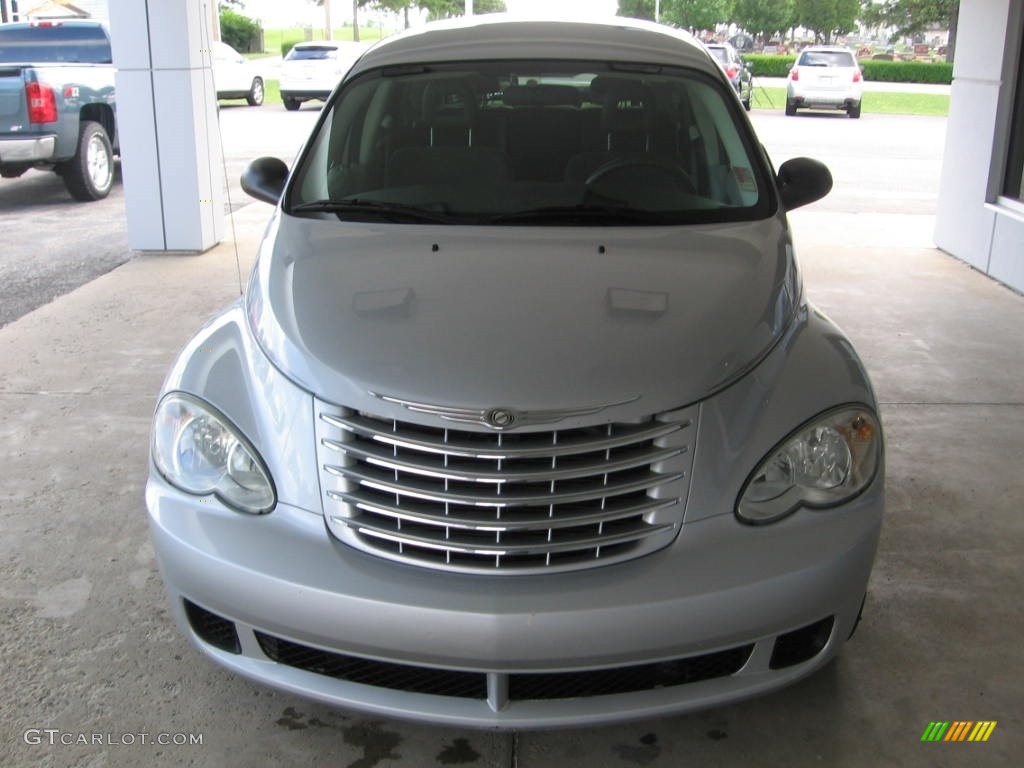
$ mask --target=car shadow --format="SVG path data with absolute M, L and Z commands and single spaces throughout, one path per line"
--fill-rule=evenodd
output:
M 21 176 L 11 179 L 0 179 L 0 211 L 9 211 L 23 209 L 32 209 L 47 206 L 80 203 L 67 190 L 61 177 L 52 171 L 41 169 L 30 169 Z M 120 161 L 115 160 L 113 185 L 110 195 L 119 195 L 123 185 Z

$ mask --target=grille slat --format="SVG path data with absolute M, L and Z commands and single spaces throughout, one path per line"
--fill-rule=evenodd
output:
M 425 482 L 418 475 L 398 480 L 394 479 L 395 472 L 365 465 L 348 467 L 325 464 L 324 470 L 328 473 L 386 493 L 403 495 L 411 498 L 440 503 L 452 503 L 478 507 L 494 507 L 499 508 L 547 504 L 556 493 L 561 503 L 572 503 L 598 500 L 605 497 L 625 494 L 648 489 L 683 477 L 682 473 L 671 475 L 661 475 L 649 472 L 639 472 L 621 480 L 590 484 L 579 490 L 569 490 L 553 493 L 547 490 L 512 487 L 492 486 L 492 491 L 463 491 L 445 490 L 443 486 Z
M 698 407 L 624 423 L 604 423 L 547 431 L 466 429 L 398 421 L 318 402 L 317 448 L 328 528 L 339 540 L 380 557 L 442 570 L 504 574 L 576 570 L 635 558 L 669 545 L 680 529 L 693 455 Z
M 408 449 L 454 457 L 489 459 L 509 459 L 581 454 L 656 440 L 689 427 L 689 422 L 652 423 L 616 425 L 614 437 L 602 431 L 598 438 L 589 433 L 567 437 L 561 435 L 556 442 L 551 439 L 558 432 L 530 433 L 478 433 L 462 432 L 452 437 L 450 429 L 440 428 L 436 430 L 437 436 L 422 428 L 423 435 L 408 429 L 401 432 L 380 429 L 383 424 L 395 424 L 390 420 L 379 420 L 357 414 L 343 416 L 321 413 L 320 418 L 328 424 L 355 435 L 402 449 Z M 510 443 L 510 435 L 517 439 Z M 503 438 L 499 443 L 495 438 Z
M 361 533 L 397 543 L 441 551 L 490 557 L 497 555 L 537 555 L 548 553 L 571 552 L 633 542 L 640 538 L 654 535 L 670 529 L 670 525 L 644 527 L 618 534 L 596 535 L 589 537 L 576 537 L 566 543 L 538 542 L 534 544 L 503 544 L 496 538 L 493 544 L 479 543 L 453 536 L 440 541 L 432 537 L 420 536 L 404 531 L 399 532 L 389 528 L 373 526 L 364 522 L 343 521 Z
M 524 511 L 513 517 L 482 516 L 474 514 L 435 513 L 432 505 L 412 506 L 406 505 L 401 507 L 382 503 L 359 492 L 343 493 L 328 491 L 329 497 L 371 513 L 414 523 L 459 529 L 476 529 L 492 531 L 527 531 L 531 530 L 552 531 L 563 528 L 618 520 L 656 512 L 678 504 L 678 499 L 656 500 L 643 496 L 641 502 L 628 497 L 625 501 L 609 504 L 601 510 L 577 514 L 565 511 L 556 517 L 552 505 L 536 508 L 531 512 Z M 346 523 L 346 518 L 336 517 L 337 522 Z
M 379 468 L 439 479 L 447 479 L 465 482 L 488 483 L 536 482 L 589 477 L 597 473 L 610 473 L 645 466 L 672 458 L 685 451 L 686 447 L 652 450 L 633 450 L 616 457 L 608 449 L 596 456 L 589 455 L 583 460 L 555 465 L 554 456 L 545 469 L 536 468 L 532 465 L 502 465 L 503 459 L 496 460 L 493 470 L 478 466 L 474 467 L 467 462 L 461 465 L 451 463 L 447 455 L 436 459 L 434 453 L 429 461 L 417 456 L 407 460 L 397 456 L 392 447 L 375 445 L 371 447 L 325 439 L 322 443 L 328 448 L 358 461 L 365 461 Z

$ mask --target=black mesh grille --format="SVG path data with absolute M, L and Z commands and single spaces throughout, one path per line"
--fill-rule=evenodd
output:
M 241 652 L 240 643 L 234 623 L 194 604 L 188 600 L 184 600 L 185 612 L 191 627 L 198 637 L 208 644 L 225 651 L 237 654 Z
M 509 675 L 509 700 L 564 699 L 608 695 L 676 686 L 736 674 L 749 659 L 754 646 L 751 644 L 710 654 L 655 663 L 609 669 L 574 672 Z M 256 636 L 265 654 L 276 662 L 315 673 L 362 684 L 411 692 L 482 700 L 487 698 L 487 679 L 484 673 L 439 670 L 354 657 L 313 648 L 256 631 Z
M 256 636 L 263 651 L 269 658 L 279 663 L 323 675 L 356 683 L 398 690 L 444 696 L 480 699 L 486 699 L 487 693 L 486 674 L 433 669 L 353 657 L 313 648 L 271 636 L 257 631 Z
M 776 640 L 770 663 L 770 669 L 780 669 L 807 661 L 820 653 L 827 643 L 831 634 L 835 618 L 831 616 L 815 623 L 802 628 L 779 636 Z
M 563 673 L 519 674 L 510 676 L 510 698 L 514 700 L 559 699 L 607 695 L 671 687 L 735 674 L 745 664 L 753 650 L 753 644 L 709 654 L 649 664 L 610 669 Z

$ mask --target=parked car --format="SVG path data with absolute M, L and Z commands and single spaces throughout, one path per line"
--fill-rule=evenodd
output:
M 509 729 L 578 725 L 683 712 L 771 691 L 819 670 L 835 657 L 858 623 L 883 517 L 883 432 L 868 375 L 846 336 L 807 301 L 786 214 L 827 194 L 832 178 L 821 162 L 791 158 L 775 172 L 733 92 L 699 42 L 684 32 L 645 22 L 535 22 L 475 17 L 389 37 L 360 58 L 328 101 L 291 172 L 279 158 L 256 158 L 242 177 L 246 191 L 275 206 L 245 295 L 200 328 L 170 369 L 155 409 L 146 500 L 152 537 L 173 616 L 206 657 L 239 674 L 312 699 L 383 716 Z
M 108 196 L 115 177 L 114 157 L 120 149 L 116 126 L 115 79 L 108 28 L 96 21 L 43 21 L 0 24 L 0 112 L 3 122 L 0 126 L 0 177 L 17 178 L 33 167 L 57 172 L 71 196 L 80 201 L 94 201 Z
M 218 100 L 245 99 L 249 106 L 262 106 L 265 95 L 265 79 L 252 62 L 248 60 L 227 44 L 219 41 L 213 43 L 213 69 L 217 96 Z
M 788 75 L 785 113 L 789 116 L 794 116 L 799 108 L 825 109 L 842 109 L 852 118 L 859 118 L 861 114 L 862 90 L 862 73 L 853 52 L 847 48 L 836 46 L 814 46 L 803 49 Z
M 366 47 L 359 43 L 339 41 L 318 41 L 295 44 L 281 62 L 280 91 L 285 108 L 291 111 L 298 110 L 302 102 L 309 100 L 326 100 L 335 87 Z
M 719 64 L 737 93 L 745 109 L 749 111 L 751 107 L 752 91 L 752 75 L 749 68 L 732 45 L 728 43 L 708 43 L 706 47 Z

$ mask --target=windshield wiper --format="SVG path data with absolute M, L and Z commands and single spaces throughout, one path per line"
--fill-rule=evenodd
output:
M 584 205 L 543 207 L 512 212 L 495 216 L 489 219 L 489 223 L 563 223 L 569 225 L 585 223 L 612 226 L 624 224 L 669 224 L 676 223 L 676 217 L 664 213 L 622 206 Z
M 290 208 L 294 212 L 332 212 L 342 216 L 346 214 L 355 214 L 361 217 L 372 217 L 391 221 L 410 220 L 425 222 L 448 224 L 454 223 L 453 217 L 443 212 L 433 211 L 414 206 L 380 201 L 351 198 L 338 200 L 323 200 L 301 203 Z

